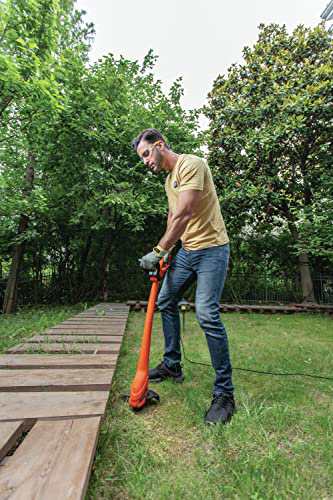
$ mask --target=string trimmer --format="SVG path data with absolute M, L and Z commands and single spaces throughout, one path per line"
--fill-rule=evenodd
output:
M 138 411 L 151 402 L 158 402 L 160 399 L 158 394 L 154 391 L 148 388 L 149 380 L 149 360 L 151 341 L 152 328 L 157 296 L 160 283 L 169 267 L 170 263 L 171 257 L 166 256 L 160 260 L 157 270 L 149 273 L 150 282 L 152 282 L 147 309 L 141 346 L 136 373 L 131 385 L 130 395 L 128 399 L 129 405 L 133 410 Z

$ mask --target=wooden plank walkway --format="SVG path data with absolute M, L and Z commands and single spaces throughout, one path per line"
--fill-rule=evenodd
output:
M 84 499 L 96 447 L 100 424 L 105 411 L 110 388 L 130 308 L 124 304 L 99 304 L 52 328 L 29 339 L 0 356 L 0 499 L 23 500 Z

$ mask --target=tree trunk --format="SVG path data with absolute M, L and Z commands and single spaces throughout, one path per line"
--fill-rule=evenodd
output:
M 13 313 L 16 309 L 17 301 L 17 289 L 19 276 L 24 254 L 25 242 L 19 242 L 14 246 L 11 266 L 4 297 L 3 312 L 5 314 Z M 25 177 L 26 185 L 23 195 L 27 197 L 32 190 L 34 178 L 34 157 L 31 153 L 29 156 L 29 164 L 27 168 Z M 18 232 L 18 236 L 24 234 L 27 229 L 29 222 L 29 217 L 23 213 L 20 218 Z
M 88 258 L 89 253 L 91 248 L 92 240 L 92 235 L 93 234 L 89 233 L 84 247 L 82 252 L 81 252 L 79 268 L 77 274 L 77 289 L 78 291 L 76 299 L 80 300 L 83 295 L 84 297 L 85 289 L 87 288 L 87 284 L 84 279 L 84 275 Z
M 307 302 L 314 303 L 315 301 L 313 283 L 310 270 L 309 261 L 309 257 L 307 253 L 303 251 L 298 257 L 299 271 L 301 280 L 302 296 L 302 301 Z M 298 239 L 298 232 L 296 227 L 293 222 L 289 222 L 289 229 L 296 243 Z
M 110 268 L 109 264 L 112 251 L 113 235 L 112 231 L 110 229 L 106 236 L 105 240 L 105 244 L 101 261 L 100 270 L 100 294 L 104 302 L 107 302 L 109 295 L 109 288 L 108 284 L 109 280 L 109 272 Z
M 109 277 L 109 269 L 110 271 L 109 261 L 111 250 L 112 245 L 109 237 L 107 237 L 107 241 L 104 250 L 100 268 L 100 295 L 103 301 L 107 302 L 109 294 L 109 289 L 108 285 Z
M 103 275 L 102 292 L 102 297 L 104 302 L 106 302 L 108 301 L 109 293 L 108 285 L 109 273 L 109 263 L 107 263 L 105 267 Z
M 299 255 L 299 266 L 301 281 L 302 290 L 303 302 L 307 302 L 314 303 L 315 301 L 313 286 L 313 283 L 310 270 L 309 263 L 309 258 L 307 253 L 303 253 Z

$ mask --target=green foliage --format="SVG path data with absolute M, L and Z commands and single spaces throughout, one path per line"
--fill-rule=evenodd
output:
M 15 245 L 24 242 L 26 250 L 23 274 L 40 280 L 43 274 L 51 274 L 53 281 L 69 279 L 71 290 L 88 289 L 92 295 L 99 294 L 108 268 L 128 262 L 128 257 L 122 250 L 119 234 L 136 244 L 140 235 L 149 227 L 152 246 L 164 228 L 150 228 L 158 217 L 164 218 L 167 209 L 163 181 L 152 177 L 131 148 L 131 141 L 143 128 L 154 127 L 161 129 L 175 149 L 192 152 L 199 148 L 197 111 L 185 112 L 179 103 L 183 92 L 180 79 L 173 84 L 168 95 L 163 92 L 161 82 L 155 79 L 153 72 L 156 56 L 150 50 L 142 64 L 109 54 L 90 67 L 87 57 L 94 30 L 92 25 L 85 22 L 83 13 L 76 11 L 72 0 L 35 1 L 31 0 L 9 0 L 0 4 L 2 45 L 0 53 L 0 111 L 2 118 L 0 133 L 0 194 L 2 202 L 0 209 L 0 254 L 8 270 L 10 252 Z M 29 222 L 25 231 L 17 231 L 23 215 Z M 135 266 L 142 249 L 131 258 Z M 33 179 L 27 182 L 27 171 L 33 172 Z
M 215 172 L 222 205 L 232 237 L 252 240 L 268 231 L 277 237 L 287 231 L 289 235 L 288 245 L 284 249 L 290 257 L 296 253 L 308 252 L 313 256 L 321 256 L 332 261 L 332 181 L 333 75 L 333 45 L 331 36 L 321 26 L 311 29 L 300 26 L 289 36 L 285 28 L 274 24 L 267 26 L 261 25 L 257 43 L 251 48 L 244 48 L 244 63 L 230 67 L 227 77 L 219 76 L 214 83 L 206 112 L 211 121 L 209 133 L 210 162 L 217 167 Z

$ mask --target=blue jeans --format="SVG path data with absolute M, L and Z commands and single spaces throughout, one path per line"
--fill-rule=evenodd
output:
M 220 318 L 219 305 L 227 272 L 227 268 L 229 257 L 229 244 L 211 247 L 199 250 L 187 251 L 182 247 L 172 261 L 171 265 L 164 279 L 159 295 L 157 304 L 162 316 L 163 329 L 165 341 L 164 363 L 170 368 L 181 362 L 180 339 L 180 319 L 178 307 L 178 303 L 186 289 L 197 279 L 197 284 L 195 302 L 197 319 L 206 336 L 212 364 L 216 374 L 213 392 L 214 395 L 233 394 L 232 369 L 229 354 L 227 333 Z

